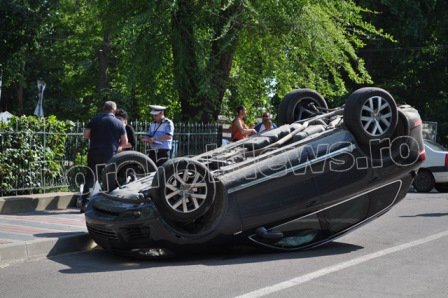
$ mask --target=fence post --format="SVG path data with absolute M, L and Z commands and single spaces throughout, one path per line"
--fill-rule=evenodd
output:
M 223 127 L 222 125 L 218 125 L 217 134 L 217 141 L 218 147 L 222 146 L 223 132 Z
M 42 176 L 43 184 L 43 192 L 45 195 L 46 191 L 46 181 L 45 177 L 46 175 L 45 170 L 47 165 L 46 154 L 45 156 L 46 148 L 46 132 L 47 134 L 46 126 L 47 122 L 45 117 L 42 117 L 44 123 L 43 128 L 44 129 L 43 136 L 44 157 L 44 159 L 43 178 Z

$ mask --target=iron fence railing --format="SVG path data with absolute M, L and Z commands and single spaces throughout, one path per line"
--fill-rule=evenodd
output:
M 23 166 L 15 167 L 18 173 L 8 173 L 16 176 L 15 182 L 13 187 L 6 189 L 0 189 L 0 196 L 21 194 L 26 193 L 43 193 L 57 189 L 65 188 L 69 187 L 70 180 L 74 177 L 67 177 L 67 173 L 70 173 L 72 168 L 81 165 L 85 165 L 88 146 L 88 141 L 83 138 L 83 134 L 85 123 L 81 122 L 76 122 L 66 134 L 65 151 L 63 160 L 59 161 L 61 167 L 60 173 L 54 173 L 50 179 L 44 177 L 49 176 L 44 174 L 48 169 L 46 162 L 42 162 L 41 168 L 36 171 L 33 183 L 29 183 L 24 188 L 24 175 L 20 175 L 30 170 L 26 168 L 26 162 Z M 199 154 L 221 145 L 222 135 L 222 127 L 218 124 L 186 123 L 175 123 L 175 128 L 173 140 L 173 148 L 172 157 L 186 156 Z M 150 148 L 141 141 L 141 137 L 147 133 L 147 128 L 150 122 L 142 121 L 137 121 L 129 123 L 134 127 L 137 137 L 137 142 L 135 150 L 146 154 Z M 2 139 L 13 134 L 20 135 L 20 131 L 5 131 L 0 128 L 0 145 L 2 151 L 8 149 L 1 146 Z M 45 151 L 47 136 L 55 133 L 48 131 L 37 132 L 42 136 L 34 141 L 42 143 Z

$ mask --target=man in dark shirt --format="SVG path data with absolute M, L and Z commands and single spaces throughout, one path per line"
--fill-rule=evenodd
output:
M 128 144 L 122 148 L 124 149 L 122 150 L 135 150 L 137 141 L 135 131 L 133 127 L 128 123 L 128 114 L 125 110 L 121 109 L 117 109 L 116 114 L 115 112 L 115 117 L 119 119 L 125 126 L 126 133 L 128 138 Z
M 94 185 L 95 181 L 101 173 L 102 168 L 112 157 L 115 153 L 122 151 L 123 147 L 127 145 L 128 141 L 125 128 L 122 122 L 115 117 L 115 113 L 117 108 L 116 103 L 112 101 L 106 101 L 103 107 L 103 112 L 89 121 L 84 132 L 84 137 L 90 140 L 87 159 L 90 170 L 88 175 L 84 189 L 84 194 L 87 194 Z M 84 198 L 83 207 L 87 201 Z

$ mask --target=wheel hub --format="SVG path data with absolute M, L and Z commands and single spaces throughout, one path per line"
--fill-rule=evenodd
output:
M 180 185 L 179 190 L 183 193 L 190 190 L 190 185 L 186 184 L 182 185 Z
M 372 119 L 373 117 L 376 121 L 380 121 L 381 119 L 381 115 L 378 110 L 375 110 L 372 114 Z

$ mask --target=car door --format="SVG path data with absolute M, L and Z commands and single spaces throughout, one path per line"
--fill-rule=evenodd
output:
M 319 145 L 315 144 L 315 152 L 318 152 L 320 161 L 313 164 L 313 170 L 315 174 L 315 179 L 319 192 L 321 208 L 325 208 L 344 200 L 348 196 L 358 193 L 366 187 L 370 176 L 369 163 L 369 159 L 359 150 L 350 133 L 343 129 L 341 129 L 324 139 L 320 140 Z M 323 146 L 326 145 L 326 151 L 322 149 L 317 150 L 317 146 Z
M 239 181 L 228 188 L 229 197 L 238 203 L 240 215 L 244 230 L 272 224 L 284 220 L 298 217 L 318 203 L 319 199 L 319 195 L 314 178 L 314 174 L 309 171 L 303 169 L 304 162 L 307 160 L 309 152 L 307 148 L 290 148 L 284 151 L 280 150 L 272 153 L 270 157 L 254 164 L 236 173 L 232 173 L 234 179 Z

